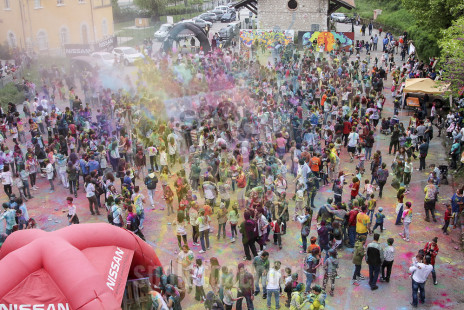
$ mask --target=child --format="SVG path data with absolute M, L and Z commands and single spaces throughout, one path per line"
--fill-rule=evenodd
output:
M 330 296 L 334 296 L 335 278 L 336 280 L 338 265 L 339 267 L 337 256 L 337 251 L 333 249 L 332 249 L 328 251 L 329 257 L 324 262 L 324 268 L 325 272 L 323 282 L 323 289 L 325 292 L 327 284 L 327 283 L 330 277 L 331 285 Z
M 374 210 L 375 212 L 376 204 L 376 200 L 374 198 L 374 194 L 370 194 L 370 196 L 366 196 L 369 198 L 368 203 L 368 210 L 367 215 L 370 215 L 370 219 L 371 223 L 373 222 Z
M 286 308 L 290 307 L 291 297 L 291 295 L 298 283 L 298 273 L 291 274 L 291 270 L 288 266 L 285 269 L 286 274 L 285 277 L 285 287 L 283 291 L 287 293 L 287 297 Z
M 282 243 L 281 236 L 283 232 L 283 228 L 284 224 L 282 222 L 280 218 L 274 221 L 270 224 L 274 233 L 273 237 L 274 239 L 274 245 L 279 245 L 279 249 L 282 249 Z
M 230 192 L 231 186 L 227 183 L 222 182 L 218 183 L 218 189 L 220 196 L 221 200 L 222 201 L 220 202 L 225 204 L 225 208 L 228 209 L 230 204 Z
M 380 226 L 381 232 L 384 230 L 383 225 L 385 217 L 385 215 L 381 212 L 383 212 L 383 208 L 381 206 L 378 210 L 378 214 L 377 212 L 375 216 L 376 217 L 375 224 L 373 229 L 371 233 L 374 233 L 376 228 Z
M 224 295 L 223 302 L 225 306 L 225 310 L 232 310 L 234 301 L 236 301 L 244 297 L 235 298 L 233 297 L 232 288 L 232 283 L 231 285 L 230 283 L 226 285 L 224 291 Z
M 310 244 L 308 248 L 307 249 L 307 253 L 312 253 L 312 251 L 315 247 L 316 248 L 320 251 L 321 250 L 319 245 L 316 244 L 317 238 L 316 236 L 312 236 L 310 239 Z
M 387 246 L 384 250 L 384 260 L 381 267 L 382 271 L 382 276 L 380 280 L 389 283 L 392 267 L 394 259 L 395 250 L 393 246 L 394 240 L 393 238 L 388 238 L 387 241 Z M 385 274 L 385 270 L 386 268 L 386 272 Z
M 413 213 L 411 207 L 412 206 L 411 202 L 407 201 L 405 205 L 406 207 L 402 213 L 403 225 L 404 228 L 403 233 L 399 233 L 400 236 L 407 242 L 409 242 L 410 241 L 409 236 L 410 238 L 409 227 L 412 221 L 412 217 Z
M 360 174 L 363 175 L 365 170 L 365 164 L 364 166 L 365 160 L 365 155 L 363 154 L 359 154 L 359 161 L 356 167 Z
M 164 199 L 165 199 L 168 211 L 168 216 L 170 216 L 172 212 L 174 215 L 173 204 L 174 194 L 172 190 L 168 184 L 165 185 L 163 185 L 163 191 Z
M 192 276 L 193 280 L 193 284 L 195 285 L 195 299 L 198 301 L 202 301 L 202 303 L 205 299 L 205 294 L 203 286 L 205 282 L 204 277 L 204 273 L 205 271 L 203 266 L 202 265 L 202 260 L 200 259 L 196 259 L 196 264 L 194 268 Z
M 451 219 L 454 218 L 454 215 L 452 215 L 452 209 L 450 204 L 447 204 L 446 206 L 447 208 L 444 215 L 444 224 L 442 228 L 441 228 L 444 234 L 447 235 L 449 234 L 447 230 Z
M 373 193 L 375 189 L 375 188 L 370 182 L 367 178 L 365 181 L 364 189 L 363 190 L 363 194 L 366 194 L 366 199 L 370 198 L 369 197 L 373 198 Z M 372 221 L 372 216 L 371 219 Z
M 233 243 L 235 242 L 235 238 L 237 235 L 237 225 L 239 218 L 238 203 L 235 202 L 233 206 L 232 205 L 232 210 L 229 212 L 228 217 L 228 221 L 230 222 L 231 230 L 231 243 Z
M 297 190 L 295 196 L 295 207 L 294 220 L 295 222 L 297 218 L 300 214 L 300 213 L 304 208 L 303 209 L 304 203 L 304 191 L 305 187 L 304 184 L 300 183 L 298 183 Z
M 218 224 L 218 228 L 217 239 L 218 241 L 220 238 L 221 232 L 221 228 L 223 232 L 223 239 L 227 238 L 226 237 L 226 225 L 228 218 L 228 213 L 224 203 L 222 202 L 221 201 L 220 207 L 217 213 Z

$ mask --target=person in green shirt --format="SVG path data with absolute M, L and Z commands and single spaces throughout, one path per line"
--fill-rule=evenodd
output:
M 263 299 L 267 296 L 266 291 L 266 279 L 267 271 L 268 273 L 270 266 L 269 259 L 269 253 L 266 251 L 262 251 L 261 255 L 257 256 L 253 259 L 253 268 L 255 272 L 254 283 L 255 281 L 255 290 L 254 294 L 255 296 L 259 294 L 260 290 L 259 283 L 260 279 L 261 279 L 263 290 Z
M 6 227 L 5 232 L 8 236 L 9 235 L 13 232 L 13 228 L 15 224 L 16 226 L 16 221 L 15 219 L 16 213 L 14 209 L 10 209 L 8 203 L 3 203 L 3 207 L 4 211 L 0 217 L 0 221 L 4 219 L 6 223 Z

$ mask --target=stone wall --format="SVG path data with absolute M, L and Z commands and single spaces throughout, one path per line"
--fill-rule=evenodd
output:
M 295 32 L 300 31 L 310 31 L 312 30 L 327 31 L 327 22 L 328 0 L 299 0 L 297 9 L 293 11 L 289 10 L 287 4 L 289 0 L 258 0 L 258 29 L 274 29 L 276 26 L 283 30 L 293 29 Z M 319 26 L 319 29 L 313 29 L 313 24 Z

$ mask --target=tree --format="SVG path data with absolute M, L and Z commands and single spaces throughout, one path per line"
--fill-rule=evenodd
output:
M 464 14 L 464 5 L 462 0 L 402 0 L 403 6 L 415 15 L 418 25 L 425 26 L 429 31 L 436 32 L 442 29 L 445 29 L 451 26 L 452 22 Z
M 134 0 L 134 2 L 140 9 L 148 11 L 156 21 L 159 20 L 160 14 L 160 12 L 164 7 L 167 1 L 163 0 Z
M 460 92 L 462 93 L 464 86 L 464 15 L 452 23 L 452 25 L 447 29 L 442 31 L 442 37 L 439 41 L 439 45 L 441 49 L 442 56 L 443 80 L 448 83 L 450 83 L 450 91 L 453 96 L 458 97 Z

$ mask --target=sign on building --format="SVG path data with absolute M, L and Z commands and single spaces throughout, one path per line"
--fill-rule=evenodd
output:
M 117 45 L 117 36 L 113 36 L 102 40 L 94 44 L 64 44 L 65 55 L 68 57 L 85 56 L 89 55 L 94 52 L 111 52 Z

